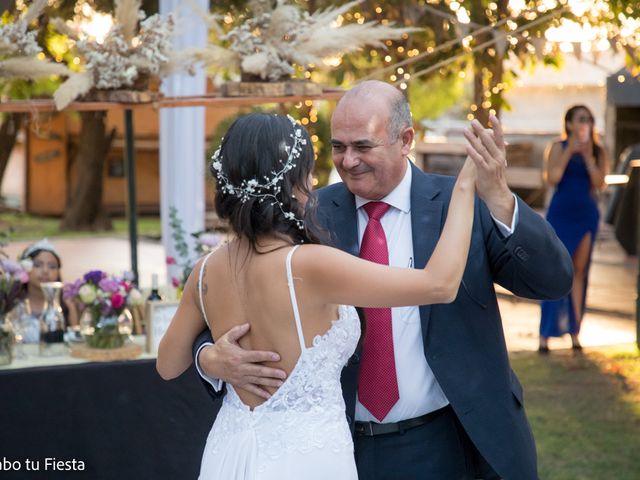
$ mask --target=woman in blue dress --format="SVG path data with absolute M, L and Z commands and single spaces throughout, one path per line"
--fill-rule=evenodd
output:
M 598 228 L 599 214 L 595 192 L 603 186 L 609 163 L 608 153 L 596 140 L 594 133 L 594 118 L 591 112 L 586 106 L 578 105 L 570 108 L 565 115 L 565 139 L 553 143 L 549 151 L 545 168 L 546 182 L 555 189 L 547 214 L 547 219 L 573 258 L 574 276 L 572 291 L 566 298 L 554 301 L 543 301 L 541 307 L 541 318 L 539 351 L 545 353 L 549 351 L 547 338 L 561 336 L 569 332 L 571 336 L 573 350 L 578 350 L 582 348 L 578 337 L 585 306 L 587 283 L 593 245 Z

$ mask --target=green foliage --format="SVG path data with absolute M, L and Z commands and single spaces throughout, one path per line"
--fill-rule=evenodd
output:
M 408 97 L 414 118 L 419 119 L 434 119 L 439 117 L 446 111 L 458 103 L 460 98 L 464 96 L 464 80 L 458 76 L 453 76 L 445 77 L 435 76 L 422 81 L 410 83 Z

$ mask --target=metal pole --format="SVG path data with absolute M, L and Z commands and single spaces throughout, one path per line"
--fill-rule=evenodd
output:
M 136 178 L 133 123 L 133 111 L 127 108 L 124 113 L 126 149 L 125 162 L 126 160 L 127 184 L 127 210 L 129 237 L 131 256 L 131 268 L 134 278 L 134 282 L 137 286 L 139 281 L 138 268 L 138 256 L 137 247 L 138 243 L 137 226 Z
M 636 168 L 631 168 L 629 183 L 635 180 L 636 196 L 637 194 L 636 203 L 636 227 L 635 231 L 636 237 L 636 254 L 638 257 L 638 266 L 636 295 L 636 344 L 638 349 L 640 350 L 640 170 Z M 628 183 L 627 188 L 632 187 Z

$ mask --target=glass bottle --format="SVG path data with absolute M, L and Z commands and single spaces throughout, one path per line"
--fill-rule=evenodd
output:
M 52 356 L 65 354 L 67 351 L 64 341 L 65 321 L 60 302 L 60 296 L 63 286 L 63 282 L 46 282 L 41 284 L 45 300 L 44 308 L 40 318 L 40 336 L 39 351 L 41 356 Z
M 152 283 L 151 292 L 147 299 L 147 301 L 157 301 L 162 300 L 162 298 L 159 293 L 158 286 L 158 275 L 156 274 L 152 274 Z

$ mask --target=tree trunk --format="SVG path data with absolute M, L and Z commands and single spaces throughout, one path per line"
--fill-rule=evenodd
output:
M 0 127 L 0 185 L 1 185 L 13 149 L 15 145 L 18 133 L 22 125 L 24 118 L 24 114 L 18 113 L 8 113 L 5 117 Z
M 82 123 L 77 154 L 75 159 L 77 170 L 76 185 L 72 195 L 68 199 L 62 222 L 61 228 L 65 230 L 89 230 L 108 229 L 112 228 L 111 222 L 103 207 L 103 188 L 104 166 L 110 143 L 106 133 L 106 112 L 102 111 L 95 112 L 81 112 Z

